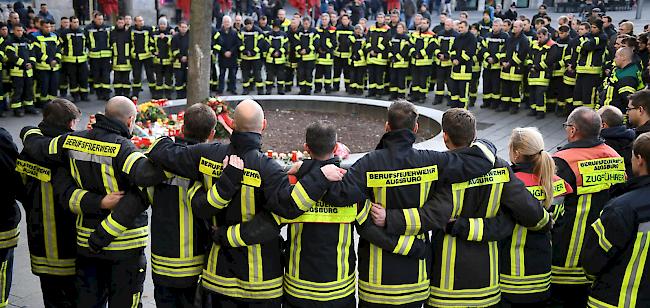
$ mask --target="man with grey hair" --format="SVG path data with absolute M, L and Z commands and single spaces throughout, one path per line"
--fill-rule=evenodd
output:
M 599 137 L 601 130 L 601 118 L 593 109 L 586 107 L 577 107 L 569 116 L 564 125 L 568 143 L 560 148 L 554 155 L 554 159 L 557 169 L 557 174 L 574 188 L 574 192 L 565 196 L 565 214 L 558 218 L 552 237 L 553 256 L 552 267 L 552 298 L 566 307 L 586 307 L 590 281 L 583 270 L 580 256 L 583 248 L 582 244 L 587 228 L 597 219 L 606 202 L 610 199 L 609 189 L 616 184 L 624 183 L 626 179 L 624 159 L 613 149 L 602 141 Z
M 631 163 L 632 145 L 636 137 L 634 130 L 627 128 L 624 122 L 624 117 L 622 111 L 618 108 L 612 105 L 608 105 L 600 108 L 597 112 L 601 118 L 602 122 L 602 127 L 600 137 L 622 157 L 624 158 L 628 177 L 632 177 Z
M 158 22 L 158 27 L 152 34 L 154 59 L 153 60 L 156 83 L 154 88 L 150 90 L 153 98 L 166 98 L 171 99 L 173 84 L 172 49 L 171 47 L 172 39 L 172 34 L 169 27 L 167 18 L 161 17 Z
M 238 63 L 239 47 L 241 43 L 236 30 L 232 29 L 232 17 L 225 15 L 222 20 L 222 27 L 214 36 L 214 47 L 213 52 L 218 55 L 219 73 L 219 80 L 217 93 L 219 94 L 223 93 L 226 87 L 226 71 L 228 74 L 227 90 L 232 94 L 236 94 L 236 76 L 238 68 Z
M 504 53 L 505 45 L 509 35 L 501 30 L 503 23 L 500 18 L 496 18 L 493 22 L 491 33 L 483 40 L 481 40 L 481 53 L 484 55 L 482 64 L 483 68 L 483 103 L 480 108 L 497 108 L 501 97 L 501 86 L 500 81 L 501 63 Z

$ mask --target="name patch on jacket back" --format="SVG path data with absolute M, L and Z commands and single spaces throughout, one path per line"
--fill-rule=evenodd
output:
M 105 142 L 98 141 L 76 136 L 67 136 L 63 146 L 63 148 L 91 154 L 101 156 L 116 157 L 118 154 L 121 147 L 120 144 Z
M 394 171 L 380 171 L 366 172 L 367 187 L 392 187 L 432 182 L 438 180 L 438 174 L 437 165 L 417 168 L 396 170 Z
M 201 157 L 199 165 L 199 172 L 212 177 L 217 178 L 221 176 L 223 169 L 223 164 L 218 162 L 213 161 L 204 157 Z M 241 183 L 248 186 L 257 187 L 261 187 L 261 177 L 258 171 L 250 169 L 244 168 L 244 172 L 243 177 Z
M 51 178 L 51 169 L 47 168 L 41 166 L 24 160 L 18 159 L 16 162 L 16 166 L 15 171 L 37 179 L 38 180 L 44 182 L 50 182 Z
M 509 182 L 509 173 L 507 168 L 496 168 L 491 170 L 486 174 L 482 176 L 478 177 L 466 182 L 452 184 L 452 190 L 464 189 L 472 187 L 487 185 Z

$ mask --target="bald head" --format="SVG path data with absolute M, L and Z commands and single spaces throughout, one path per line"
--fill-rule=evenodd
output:
M 246 99 L 239 103 L 235 109 L 234 116 L 234 130 L 241 132 L 252 132 L 261 133 L 264 128 L 265 124 L 264 113 L 262 107 L 255 101 L 251 99 Z
M 132 101 L 128 98 L 123 96 L 115 96 L 108 101 L 105 107 L 105 115 L 110 118 L 117 120 L 123 123 L 132 131 L 132 130 L 137 112 L 136 108 Z

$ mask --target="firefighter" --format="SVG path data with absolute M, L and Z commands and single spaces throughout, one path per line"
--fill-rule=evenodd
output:
M 25 113 L 32 114 L 40 113 L 34 108 L 33 99 L 33 68 L 36 62 L 31 43 L 24 34 L 24 30 L 22 26 L 18 25 L 14 25 L 13 30 L 13 35 L 11 40 L 6 47 L 5 52 L 11 78 L 12 88 L 12 93 L 10 107 L 13 111 L 16 117 L 22 117 Z
M 586 273 L 595 278 L 595 282 L 591 285 L 588 301 L 588 307 L 618 307 L 627 305 L 639 307 L 647 304 L 649 300 L 647 289 L 647 284 L 642 283 L 647 277 L 647 254 L 649 246 L 647 242 L 650 218 L 645 210 L 648 191 L 650 154 L 650 134 L 644 133 L 634 142 L 633 151 L 632 166 L 635 176 L 616 197 L 608 203 L 598 219 L 587 228 L 584 245 L 583 260 L 583 266 Z
M 336 26 L 330 23 L 329 14 L 323 13 L 321 17 L 321 27 L 317 29 L 320 39 L 320 43 L 317 51 L 317 55 L 315 71 L 315 89 L 314 93 L 320 93 L 323 88 L 325 89 L 325 93 L 328 94 L 332 92 L 332 81 L 333 57 L 333 52 L 336 47 Z
M 0 306 L 8 306 L 13 274 L 14 249 L 17 245 L 19 237 L 19 230 L 18 226 L 21 216 L 16 200 L 23 200 L 23 193 L 24 189 L 21 184 L 21 179 L 19 175 L 16 171 L 16 160 L 19 154 L 10 133 L 3 128 L 0 128 L 0 169 L 6 182 L 2 189 L 0 196 L 1 211 L 0 228 L 0 267 L 3 269 L 0 272 L 0 291 Z
M 88 49 L 89 63 L 91 75 L 92 85 L 98 100 L 108 100 L 110 93 L 110 80 L 111 66 L 112 48 L 109 39 L 109 33 L 112 29 L 108 26 L 104 25 L 104 15 L 96 12 L 93 16 L 93 22 L 85 28 Z
M 358 160 L 348 171 L 342 181 L 331 186 L 323 200 L 337 206 L 369 200 L 388 209 L 392 209 L 411 221 L 418 220 L 417 209 L 430 199 L 435 200 L 446 197 L 449 191 L 442 191 L 446 182 L 460 182 L 487 172 L 493 164 L 494 154 L 482 143 L 457 152 L 446 152 L 424 151 L 412 149 L 416 131 L 418 114 L 414 104 L 399 99 L 389 107 L 385 134 L 381 138 L 376 150 Z M 420 307 L 428 297 L 430 284 L 428 273 L 428 260 L 404 257 L 370 243 L 362 238 L 359 243 L 358 259 L 359 289 L 360 307 Z M 430 228 L 444 228 L 449 219 L 451 211 L 451 202 L 444 202 L 433 208 Z M 400 233 L 387 228 L 387 232 L 397 235 L 408 235 L 405 247 L 413 240 L 420 239 L 431 245 L 424 225 L 418 224 Z
M 291 92 L 294 85 L 294 77 L 296 77 L 296 71 L 298 67 L 298 54 L 296 48 L 300 45 L 300 41 L 298 40 L 301 29 L 301 23 L 300 18 L 294 17 L 291 21 L 287 32 L 286 32 L 289 39 L 289 49 L 287 58 L 288 60 L 285 65 L 286 70 L 285 75 L 286 78 L 284 83 L 285 89 L 285 93 Z
M 68 82 L 69 78 L 62 66 L 59 72 L 59 96 L 63 97 L 67 96 L 68 92 L 68 88 L 69 86 Z M 66 16 L 62 16 L 60 20 L 60 27 L 54 31 L 61 41 L 64 32 L 68 31 L 70 28 L 70 20 L 72 19 Z M 54 23 L 51 23 L 53 30 L 54 28 Z
M 603 106 L 612 105 L 616 107 L 620 110 L 627 108 L 628 102 L 628 96 L 645 87 L 640 77 L 641 73 L 638 66 L 633 62 L 634 52 L 632 48 L 627 47 L 617 50 L 614 59 L 615 67 L 609 76 L 604 81 L 602 90 L 599 96 L 599 106 Z
M 168 174 L 168 179 L 157 185 L 146 190 L 151 204 L 156 204 L 152 206 L 151 227 L 151 245 L 152 275 L 154 286 L 154 296 L 157 307 L 178 307 L 187 308 L 194 307 L 195 295 L 205 259 L 206 248 L 208 243 L 208 233 L 205 222 L 194 215 L 187 196 L 188 191 L 193 184 L 191 180 L 174 174 Z M 205 104 L 195 104 L 185 110 L 183 132 L 183 138 L 176 137 L 175 142 L 187 146 L 204 143 L 213 137 L 217 119 L 213 110 Z
M 356 25 L 354 28 L 354 35 L 350 35 L 349 40 L 351 44 L 350 51 L 351 52 L 348 63 L 350 71 L 350 83 L 348 91 L 349 94 L 358 95 L 363 95 L 365 85 L 366 69 L 367 65 L 366 60 L 366 53 L 367 41 L 364 32 L 364 28 L 360 25 Z
M 124 96 L 116 96 L 107 102 L 104 114 L 97 114 L 92 129 L 52 138 L 32 133 L 33 127 L 26 127 L 21 132 L 27 154 L 42 161 L 51 161 L 61 166 L 55 176 L 68 177 L 77 186 L 59 193 L 59 200 L 77 214 L 76 227 L 77 257 L 76 264 L 77 305 L 81 307 L 108 306 L 121 307 L 136 307 L 140 305 L 146 266 L 144 251 L 148 241 L 146 202 L 138 187 L 153 186 L 166 178 L 164 172 L 149 161 L 130 141 L 137 111 L 132 101 Z M 116 193 L 123 196 L 111 212 L 87 206 L 94 197 L 88 193 L 99 195 L 110 195 Z M 126 217 L 137 217 L 132 220 L 122 219 Z M 119 23 L 124 27 L 123 18 Z
M 368 79 L 368 97 L 380 96 L 384 94 L 384 87 L 385 75 L 388 62 L 388 47 L 390 39 L 389 28 L 384 22 L 385 18 L 383 13 L 376 14 L 377 15 L 375 24 L 369 28 L 367 35 L 367 46 L 368 52 L 367 57 Z
M 459 35 L 454 29 L 454 24 L 453 19 L 449 18 L 444 20 L 444 30 L 437 34 L 434 54 L 436 63 L 435 78 L 436 81 L 435 96 L 433 104 L 436 105 L 442 104 L 443 100 L 445 97 L 449 98 L 445 91 L 445 85 L 449 91 L 451 79 L 450 81 L 452 61 L 449 53 L 456 37 Z
M 483 38 L 484 38 L 488 37 L 493 30 L 493 21 L 490 13 L 491 12 L 487 10 L 483 12 L 482 19 L 478 22 L 478 26 L 479 36 Z
M 524 68 L 530 47 L 530 43 L 528 39 L 522 32 L 522 21 L 514 21 L 512 29 L 512 34 L 506 42 L 505 49 L 505 56 L 501 61 L 501 71 L 500 75 L 501 83 L 501 102 L 497 112 L 502 112 L 510 110 L 510 114 L 517 114 L 521 100 L 521 90 L 524 74 Z
M 546 96 L 554 68 L 554 64 L 559 60 L 559 51 L 556 43 L 550 38 L 550 34 L 546 28 L 541 28 L 536 32 L 537 39 L 532 46 L 530 56 L 527 60 L 528 70 L 528 81 L 530 89 L 530 102 L 531 110 L 527 116 L 534 116 L 538 119 L 544 119 L 547 109 L 547 101 Z
M 112 68 L 114 73 L 113 80 L 113 87 L 116 95 L 121 96 L 128 96 L 131 90 L 132 86 L 130 75 L 132 67 L 131 65 L 132 40 L 131 41 L 132 36 L 125 27 L 124 19 L 119 16 L 116 22 L 116 26 L 110 33 L 110 45 L 112 49 Z
M 153 50 L 154 59 L 153 60 L 156 79 L 155 91 L 152 91 L 152 98 L 166 98 L 171 99 L 171 97 L 173 86 L 173 77 L 172 54 L 171 46 L 172 36 L 168 27 L 167 20 L 166 18 L 160 18 L 158 24 L 158 28 L 152 32 Z
M 409 68 L 410 58 L 412 51 L 412 46 L 410 42 L 408 34 L 406 34 L 406 26 L 403 22 L 399 22 L 396 27 L 395 36 L 391 39 L 388 47 L 389 51 L 388 55 L 389 63 L 390 85 L 390 99 L 393 100 L 399 98 L 405 99 L 407 90 L 406 78 L 409 74 Z
M 38 83 L 39 102 L 36 103 L 40 109 L 46 103 L 53 99 L 57 96 L 59 88 L 59 71 L 61 67 L 61 52 L 59 36 L 51 31 L 53 25 L 46 21 L 41 20 L 40 25 L 40 31 L 33 33 L 34 39 L 33 45 L 34 55 L 36 59 L 36 76 Z
M 266 54 L 266 59 L 265 57 L 267 75 L 266 86 L 266 93 L 271 94 L 274 87 L 277 83 L 277 93 L 280 95 L 284 95 L 284 83 L 286 70 L 285 65 L 287 62 L 287 54 L 289 51 L 289 39 L 286 33 L 281 30 L 282 23 L 278 20 L 273 21 L 273 27 L 272 31 L 267 38 L 269 48 Z
M 312 169 L 292 188 L 282 168 L 260 151 L 262 132 L 265 126 L 264 114 L 260 105 L 251 100 L 244 100 L 237 105 L 234 115 L 235 130 L 231 136 L 231 144 L 213 144 L 191 147 L 175 144 L 168 138 L 159 139 L 149 153 L 149 157 L 174 174 L 201 182 L 193 187 L 189 193 L 195 215 L 210 221 L 210 225 L 225 228 L 251 220 L 256 216 L 274 214 L 291 219 L 295 218 L 315 205 L 330 184 L 328 180 L 340 180 L 342 175 L 336 166 L 330 165 Z M 202 287 L 212 294 L 212 304 L 219 307 L 242 307 L 249 306 L 280 307 L 283 291 L 282 270 L 279 237 L 273 237 L 268 241 L 248 247 L 226 247 L 213 243 L 201 281 Z M 203 207 L 195 206 L 193 198 L 195 191 L 206 189 L 207 204 Z M 237 154 L 244 162 L 245 170 L 235 168 L 224 159 L 229 154 Z M 231 174 L 240 176 L 238 181 L 223 182 Z M 234 240 L 241 241 L 241 236 L 235 235 Z M 229 281 L 240 281 L 234 285 Z
M 241 60 L 242 78 L 242 86 L 244 89 L 243 94 L 246 95 L 255 87 L 257 87 L 257 95 L 264 95 L 264 83 L 262 82 L 261 71 L 261 62 L 262 52 L 265 47 L 265 41 L 263 35 L 259 32 L 254 30 L 254 26 L 252 18 L 247 18 L 244 22 L 244 29 L 239 33 L 240 43 L 239 48 Z
M 572 93 L 564 84 L 564 76 L 566 73 L 568 65 L 570 61 L 571 49 L 571 40 L 569 36 L 569 31 L 570 27 L 567 25 L 558 26 L 558 36 L 556 41 L 558 49 L 558 59 L 554 65 L 552 77 L 549 86 L 549 91 L 547 97 L 547 103 L 556 108 L 551 108 L 551 110 L 555 109 L 556 116 L 562 115 L 567 105 L 567 99 Z
M 311 17 L 302 17 L 302 28 L 300 32 L 295 35 L 297 45 L 295 46 L 295 50 L 298 60 L 297 75 L 297 79 L 300 89 L 299 95 L 311 95 L 313 84 L 313 73 L 317 56 L 317 46 L 321 46 L 320 36 L 316 30 L 311 27 Z
M 130 55 L 132 59 L 133 78 L 132 91 L 132 97 L 138 97 L 140 92 L 142 91 L 142 72 L 144 67 L 150 92 L 155 88 L 155 81 L 153 64 L 152 43 L 151 45 L 153 28 L 144 24 L 144 20 L 142 16 L 136 16 L 134 19 L 135 25 L 127 29 L 130 33 L 130 39 L 133 45 L 132 46 L 133 51 Z
M 354 27 L 350 25 L 350 20 L 347 14 L 340 15 L 340 24 L 337 26 L 335 35 L 336 37 L 336 46 L 334 51 L 333 84 L 333 91 L 337 93 L 340 89 L 341 81 L 341 76 L 343 73 L 343 82 L 345 87 L 345 91 L 350 91 L 350 72 L 351 68 L 348 64 L 348 61 L 351 54 L 350 51 L 351 43 L 349 39 L 354 35 Z
M 75 223 L 76 215 L 68 205 L 58 201 L 55 190 L 65 189 L 62 184 L 55 181 L 57 169 L 56 163 L 43 163 L 31 157 L 24 150 L 16 161 L 16 171 L 19 172 L 25 185 L 26 195 L 23 205 L 26 215 L 28 240 L 32 274 L 39 276 L 45 307 L 76 307 L 75 302 L 76 296 L 75 280 L 76 238 Z M 73 103 L 64 99 L 55 99 L 44 106 L 42 122 L 27 134 L 40 134 L 50 138 L 54 138 L 60 135 L 73 132 L 82 114 Z M 92 196 L 86 206 L 98 208 L 106 208 L 111 206 L 109 199 L 121 199 L 110 197 L 103 201 L 102 196 Z
M 433 64 L 433 60 L 431 51 L 436 47 L 436 39 L 434 33 L 429 30 L 429 22 L 427 19 L 423 19 L 416 32 L 412 33 L 410 37 L 410 42 L 412 46 L 410 58 L 411 60 L 411 73 L 412 79 L 410 91 L 410 100 L 415 103 L 424 103 L 428 92 L 428 79 L 431 72 L 431 65 Z
M 175 83 L 176 99 L 182 99 L 186 97 L 187 70 L 189 43 L 188 25 L 186 21 L 181 21 L 178 25 L 178 32 L 173 36 L 171 46 L 172 52 Z
M 593 109 L 585 107 L 579 107 L 572 111 L 564 125 L 569 143 L 560 148 L 553 156 L 557 167 L 557 174 L 574 188 L 574 192 L 565 197 L 565 213 L 557 222 L 553 230 L 552 239 L 553 254 L 552 271 L 552 295 L 553 299 L 566 307 L 585 307 L 587 303 L 587 296 L 591 282 L 587 277 L 582 265 L 580 257 L 583 251 L 586 228 L 595 222 L 610 197 L 609 189 L 614 185 L 625 182 L 625 160 L 599 138 L 601 127 L 601 119 Z M 609 174 L 603 178 L 601 174 Z
M 238 67 L 239 50 L 241 41 L 236 30 L 232 26 L 232 19 L 228 16 L 224 16 L 222 22 L 222 29 L 218 31 L 219 35 L 214 47 L 218 51 L 219 74 L 219 80 L 218 84 L 219 88 L 217 93 L 223 93 L 226 88 L 226 74 L 228 72 L 227 89 L 231 94 L 236 95 L 236 78 Z
M 483 37 L 479 35 L 479 26 L 476 24 L 472 24 L 470 27 L 470 32 L 476 39 L 476 52 L 472 58 L 472 76 L 471 80 L 469 84 L 469 107 L 474 107 L 478 96 L 478 86 L 481 74 L 481 69 L 482 55 L 480 54 L 480 50 L 482 45 Z
M 458 26 L 459 30 L 459 35 L 455 39 L 450 51 L 450 57 L 452 61 L 451 81 L 450 86 L 452 107 L 464 108 L 468 108 L 469 100 L 469 84 L 472 78 L 472 72 L 473 58 L 476 52 L 477 42 L 476 37 L 468 31 L 468 23 L 461 21 Z
M 212 38 L 211 42 L 212 46 L 210 70 L 210 90 L 218 93 L 219 85 L 219 71 L 217 70 L 218 66 L 217 62 L 217 54 L 218 56 L 220 46 L 217 43 L 221 34 L 219 30 L 221 30 L 213 26 L 212 29 Z
M 483 67 L 483 103 L 480 108 L 490 108 L 494 109 L 498 107 L 501 97 L 500 71 L 501 67 L 500 64 L 505 56 L 505 46 L 509 35 L 501 30 L 503 22 L 500 18 L 496 18 L 493 22 L 492 31 L 482 42 L 480 50 L 483 59 L 482 63 Z
M 10 77 L 9 68 L 6 64 L 6 61 L 0 61 L 0 64 L 5 64 L 1 67 L 2 75 L 2 85 L 1 89 L 2 96 L 0 96 L 0 118 L 5 116 L 5 111 L 8 111 L 10 109 L 7 102 L 11 95 L 11 90 L 12 86 L 10 81 Z M 8 28 L 6 24 L 0 23 L 0 55 L 6 56 L 6 47 L 10 41 L 9 32 Z
M 69 80 L 67 84 L 73 99 L 73 102 L 88 101 L 88 62 L 88 55 L 86 50 L 87 42 L 87 38 L 84 34 L 83 30 L 79 27 L 79 19 L 75 17 L 70 17 L 70 29 L 66 30 L 61 33 L 61 45 L 63 69 L 66 73 L 65 75 Z
M 578 46 L 576 48 L 577 60 L 575 69 L 577 73 L 574 94 L 573 106 L 585 106 L 593 108 L 598 99 L 596 91 L 601 79 L 603 68 L 607 39 L 602 30 L 603 21 L 599 19 L 594 21 L 591 25 L 587 23 L 583 23 L 579 26 L 587 30 L 587 34 L 580 37 Z

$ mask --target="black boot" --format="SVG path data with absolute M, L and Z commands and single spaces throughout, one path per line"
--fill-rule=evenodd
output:
M 264 90 L 264 87 L 257 87 L 257 94 L 260 95 L 264 95 L 266 94 Z
M 13 111 L 15 117 L 24 117 L 25 113 L 23 109 L 21 108 L 14 108 Z
M 41 113 L 33 106 L 26 106 L 25 108 L 25 112 L 26 114 L 30 114 L 35 115 Z
M 537 115 L 537 111 L 533 109 L 531 109 L 527 115 L 528 116 L 533 117 Z
M 80 96 L 80 100 L 83 102 L 85 102 L 89 101 L 88 94 L 87 92 L 82 92 Z
M 517 114 L 519 110 L 520 109 L 516 106 L 514 105 L 510 107 L 510 114 Z
M 536 116 L 536 119 L 540 120 L 545 118 L 545 112 L 538 112 Z
M 75 103 L 75 104 L 81 101 L 80 96 L 78 93 L 73 93 L 72 95 L 73 103 Z
M 443 97 L 440 95 L 436 95 L 433 102 L 433 105 L 439 105 L 443 103 Z
M 491 108 L 492 102 L 490 99 L 485 99 L 484 98 L 483 103 L 480 107 L 482 109 L 487 109 Z

